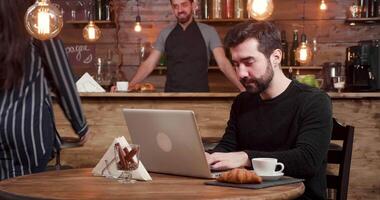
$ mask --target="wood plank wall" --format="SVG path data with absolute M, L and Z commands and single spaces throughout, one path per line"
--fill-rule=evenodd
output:
M 359 40 L 380 39 L 380 25 L 365 25 L 349 26 L 345 21 L 348 8 L 352 2 L 351 0 L 326 0 L 328 8 L 326 12 L 319 10 L 319 6 L 320 0 L 307 0 L 305 6 L 305 12 L 304 31 L 309 39 L 316 38 L 318 43 L 319 50 L 316 56 L 316 64 L 320 65 L 325 62 L 332 61 L 344 62 L 345 58 L 345 51 L 348 46 L 354 46 Z M 137 13 L 136 0 L 121 0 L 126 6 L 121 10 L 119 23 L 121 28 L 118 34 L 120 41 L 120 48 L 123 55 L 122 64 L 122 69 L 127 79 L 131 78 L 137 68 L 139 63 L 138 54 L 139 40 L 142 44 L 147 43 L 153 43 L 162 28 L 175 20 L 169 4 L 169 0 L 139 0 L 140 4 L 140 11 L 143 29 L 141 33 L 136 33 L 133 31 L 134 21 Z M 270 19 L 274 21 L 281 29 L 286 31 L 289 44 L 291 44 L 293 30 L 298 29 L 301 33 L 303 29 L 302 12 L 303 14 L 303 0 L 274 0 L 275 9 L 273 15 Z M 103 37 L 95 43 L 96 47 L 96 55 L 99 57 L 106 57 L 107 49 L 115 49 L 116 33 L 115 28 L 102 26 Z M 82 37 L 82 28 L 76 25 L 66 24 L 61 36 L 66 44 L 85 43 Z M 222 39 L 226 33 L 234 24 L 232 23 L 225 24 L 219 23 L 213 23 Z M 234 89 L 226 78 L 213 75 L 210 82 L 220 82 L 222 86 Z M 87 67 L 75 66 L 74 71 L 78 76 L 82 74 L 86 71 L 94 71 L 95 67 Z M 161 76 L 156 77 L 152 76 L 147 80 L 158 84 L 161 88 L 165 79 Z M 119 58 L 114 56 L 115 61 Z M 316 71 L 311 71 L 311 73 L 316 73 Z

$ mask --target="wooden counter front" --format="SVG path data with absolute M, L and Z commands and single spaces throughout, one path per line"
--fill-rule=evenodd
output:
M 84 111 L 91 129 L 93 136 L 84 147 L 64 150 L 61 157 L 63 164 L 68 164 L 74 167 L 92 167 L 96 164 L 115 137 L 123 135 L 129 138 L 128 131 L 122 113 L 123 108 L 179 109 L 194 110 L 202 137 L 222 137 L 229 115 L 230 106 L 237 93 L 82 93 L 81 97 Z M 354 144 L 353 149 L 350 180 L 349 197 L 355 197 L 355 199 L 375 199 L 380 197 L 380 180 L 377 175 L 380 174 L 380 102 L 380 93 L 328 93 L 332 99 L 334 116 L 340 121 L 355 126 Z M 60 110 L 55 104 L 56 121 L 59 132 L 64 136 L 74 136 L 71 127 Z

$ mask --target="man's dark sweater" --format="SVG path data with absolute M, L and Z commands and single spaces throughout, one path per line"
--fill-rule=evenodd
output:
M 284 175 L 305 179 L 305 192 L 301 199 L 326 199 L 325 195 L 326 183 L 325 175 L 326 163 L 326 157 L 332 129 L 332 111 L 330 98 L 325 93 L 318 89 L 314 88 L 292 81 L 286 90 L 278 96 L 269 100 L 262 100 L 258 94 L 252 94 L 245 92 L 237 96 L 232 106 L 230 116 L 225 133 L 221 141 L 211 152 L 222 152 L 245 151 L 248 155 L 250 159 L 260 157 L 269 157 L 276 158 L 285 165 Z

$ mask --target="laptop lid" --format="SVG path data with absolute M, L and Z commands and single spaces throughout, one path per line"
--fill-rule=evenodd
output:
M 124 115 L 131 138 L 133 143 L 140 144 L 140 154 L 141 160 L 148 171 L 162 173 L 188 176 L 206 178 L 212 178 L 208 164 L 204 153 L 204 149 L 198 129 L 193 111 L 187 110 L 167 110 L 145 109 L 123 109 Z

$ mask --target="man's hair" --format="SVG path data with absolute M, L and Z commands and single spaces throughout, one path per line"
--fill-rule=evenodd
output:
M 275 49 L 282 49 L 281 40 L 281 36 L 280 31 L 274 24 L 267 22 L 244 22 L 235 26 L 230 30 L 228 32 L 225 38 L 224 43 L 225 47 L 229 49 L 230 48 L 234 48 L 248 39 L 255 39 L 259 42 L 258 48 L 259 52 L 263 53 L 268 59 Z
M 193 3 L 194 0 L 188 0 L 192 3 Z M 170 0 L 171 5 L 172 4 L 172 0 Z

